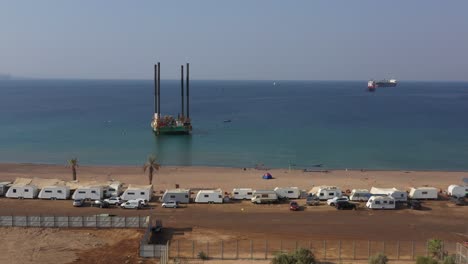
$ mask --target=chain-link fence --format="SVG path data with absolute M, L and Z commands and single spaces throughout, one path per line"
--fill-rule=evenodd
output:
M 104 215 L 82 216 L 50 216 L 42 215 L 40 216 L 0 216 L 0 227 L 46 227 L 69 228 L 147 228 L 148 216 L 116 216 Z

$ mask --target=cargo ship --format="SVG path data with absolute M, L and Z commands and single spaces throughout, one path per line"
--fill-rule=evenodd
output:
M 154 81 L 154 114 L 153 119 L 151 123 L 151 127 L 155 134 L 158 135 L 164 134 L 171 135 L 186 135 L 191 133 L 192 127 L 190 118 L 189 105 L 189 65 L 187 62 L 186 67 L 187 72 L 186 79 L 186 112 L 184 105 L 184 76 L 183 65 L 181 65 L 181 105 L 182 103 L 181 111 L 176 118 L 172 116 L 168 115 L 161 117 L 160 88 L 160 63 L 158 62 L 154 67 Z
M 376 81 L 375 84 L 378 87 L 395 87 L 397 84 L 397 80 L 395 79 L 388 79 L 390 80 L 383 79 L 385 80 Z
M 371 80 L 369 81 L 368 82 L 368 89 L 370 92 L 374 92 L 376 88 L 376 85 L 375 81 Z

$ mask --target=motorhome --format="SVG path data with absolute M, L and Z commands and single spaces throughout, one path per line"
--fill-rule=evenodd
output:
M 11 198 L 28 199 L 32 199 L 36 198 L 38 193 L 38 189 L 37 186 L 30 184 L 13 184 L 8 190 L 6 194 L 6 197 Z
M 54 186 L 49 186 L 43 187 L 39 193 L 38 198 L 41 199 L 50 199 L 54 200 L 59 199 L 64 200 L 69 198 L 70 194 L 70 189 L 68 186 L 60 185 L 56 185 Z
M 200 190 L 197 194 L 195 199 L 195 203 L 223 203 L 223 195 L 222 191 L 218 189 L 219 190 Z
M 411 188 L 408 196 L 412 199 L 437 199 L 438 197 L 438 189 L 433 187 L 418 187 L 414 188 Z
M 11 185 L 11 182 L 0 182 L 0 197 L 3 196 L 7 193 L 8 189 Z
M 250 188 L 234 188 L 232 192 L 231 198 L 235 200 L 245 200 L 243 199 L 250 200 L 253 196 L 254 190 Z
M 253 197 L 251 198 L 251 202 L 254 203 L 258 204 L 265 203 L 273 203 L 278 201 L 278 196 L 276 192 L 272 190 L 258 190 L 253 193 Z
M 395 202 L 396 204 L 396 202 L 394 198 L 390 196 L 371 196 L 367 202 L 366 205 L 367 208 L 372 209 L 395 209 L 396 207 Z
M 370 192 L 372 195 L 373 196 L 390 196 L 394 198 L 396 202 L 406 202 L 407 200 L 407 192 L 405 191 L 401 191 L 395 188 L 380 188 L 372 187 L 370 191 Z
M 170 190 L 166 190 L 163 195 L 160 202 L 167 203 L 170 201 L 174 201 L 180 203 L 184 203 L 186 204 L 190 202 L 190 190 L 186 189 L 174 189 Z
M 448 188 L 448 192 L 447 192 L 449 196 L 458 197 L 464 197 L 468 196 L 468 186 L 454 185 L 450 185 Z
M 300 189 L 297 187 L 276 187 L 274 190 L 279 198 L 297 199 L 300 197 L 301 193 Z
M 103 197 L 103 186 L 99 185 L 94 185 L 96 186 L 82 186 L 77 188 L 74 192 L 72 196 L 73 201 L 74 200 L 78 199 L 93 200 L 101 200 Z
M 349 197 L 350 201 L 357 201 L 361 202 L 368 201 L 371 196 L 371 194 L 368 189 L 353 189 Z
M 342 192 L 340 188 L 335 186 L 316 186 L 318 187 L 314 187 L 309 193 L 315 194 L 321 201 L 322 201 L 334 198 L 335 197 L 340 197 L 342 196 Z
M 146 201 L 150 201 L 152 197 L 153 191 L 153 189 L 152 185 L 129 185 L 128 187 L 121 196 L 122 199 L 126 201 L 131 200 L 138 199 L 142 199 Z

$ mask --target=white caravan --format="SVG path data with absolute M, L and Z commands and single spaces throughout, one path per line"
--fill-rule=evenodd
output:
M 188 189 L 174 189 L 170 190 L 166 190 L 162 197 L 161 198 L 161 202 L 166 203 L 173 201 L 180 203 L 188 204 L 190 201 L 190 190 Z
M 448 195 L 456 197 L 464 197 L 468 195 L 468 186 L 454 185 L 450 185 L 448 188 Z
M 298 199 L 300 196 L 301 192 L 299 188 L 297 187 L 283 187 L 285 188 L 280 187 L 276 187 L 274 190 L 279 198 Z
M 255 191 L 252 198 L 251 197 L 251 202 L 254 203 L 258 204 L 265 203 L 273 203 L 278 201 L 278 196 L 276 192 L 271 190 L 258 190 L 256 191 Z
M 13 184 L 8 190 L 6 194 L 6 197 L 11 198 L 28 199 L 32 199 L 36 198 L 38 193 L 38 189 L 35 185 L 25 184 Z
M 395 209 L 396 207 L 395 202 L 396 202 L 394 198 L 390 196 L 371 196 L 367 202 L 366 205 L 367 208 L 372 209 Z
M 118 181 L 113 181 L 109 182 L 109 185 L 104 188 L 104 197 L 117 197 L 121 194 L 122 184 Z
M 219 190 L 200 190 L 197 194 L 195 199 L 195 203 L 223 203 L 223 195 L 222 191 L 218 189 Z
M 235 200 L 241 200 L 245 199 L 250 200 L 253 196 L 254 190 L 250 188 L 237 188 L 233 189 L 231 198 Z
M 352 201 L 357 201 L 361 202 L 368 201 L 371 196 L 371 194 L 368 189 L 353 189 L 349 198 Z
M 4 196 L 6 193 L 11 184 L 11 182 L 0 182 L 0 196 Z
M 406 202 L 407 200 L 407 192 L 405 191 L 401 191 L 395 188 L 380 188 L 372 187 L 370 193 L 374 196 L 390 196 L 394 198 L 396 202 Z
M 54 200 L 59 199 L 64 200 L 69 198 L 70 194 L 70 188 L 67 186 L 55 185 L 57 186 L 49 186 L 43 187 L 39 193 L 38 198 L 41 199 L 50 199 Z
M 142 199 L 146 201 L 150 201 L 152 197 L 153 193 L 153 189 L 152 185 L 129 185 L 122 195 L 121 198 L 126 201 L 131 200 L 138 199 Z
M 342 195 L 341 189 L 335 186 L 317 186 L 319 187 L 314 187 L 309 193 L 315 194 L 321 201 L 331 199 L 335 197 L 341 197 Z
M 433 187 L 417 187 L 415 188 L 411 188 L 409 194 L 409 198 L 414 199 L 437 199 L 438 197 L 438 189 Z
M 72 197 L 73 200 L 82 199 L 97 200 L 101 200 L 103 197 L 103 187 L 101 186 L 84 186 L 76 189 L 73 194 Z

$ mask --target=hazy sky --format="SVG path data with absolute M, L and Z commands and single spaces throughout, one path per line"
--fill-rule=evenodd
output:
M 180 63 L 190 62 L 192 79 L 269 79 L 347 80 L 392 77 L 405 80 L 468 80 L 468 0 L 374 1 L 269 1 L 252 0 L 246 1 L 140 1 L 92 0 L 88 1 L 48 0 L 0 0 L 0 73 L 9 73 L 15 76 L 47 78 L 94 78 L 117 79 L 123 78 L 152 79 L 152 64 L 158 61 L 162 63 L 162 79 L 178 79 Z

